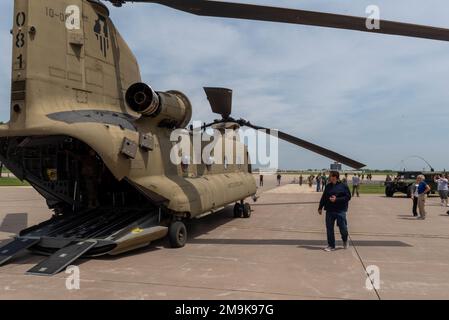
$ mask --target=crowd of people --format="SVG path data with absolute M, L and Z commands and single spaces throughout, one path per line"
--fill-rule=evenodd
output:
M 307 184 L 312 189 L 315 185 L 315 192 L 324 192 L 324 190 L 329 181 L 329 177 L 326 172 L 322 172 L 315 175 L 311 174 L 306 177 L 301 173 L 298 178 L 294 177 L 293 183 L 297 183 L 301 186 Z M 340 182 L 347 186 L 352 185 L 352 196 L 360 197 L 360 186 L 363 181 L 372 181 L 372 174 L 361 174 L 357 173 L 353 175 L 351 181 L 347 172 L 341 178 Z M 264 186 L 264 178 L 263 174 L 260 174 L 259 179 L 259 186 L 262 187 Z M 277 185 L 280 186 L 281 184 L 282 176 L 279 172 L 276 177 Z
M 316 188 L 316 192 L 324 192 L 324 190 L 329 181 L 329 177 L 326 175 L 326 171 L 322 173 L 318 173 L 317 176 L 313 175 L 309 175 L 306 180 L 311 189 L 315 183 Z M 360 197 L 360 186 L 362 182 L 365 178 L 364 174 L 354 174 L 351 181 L 352 183 L 352 196 Z M 347 172 L 341 178 L 340 182 L 347 186 L 349 185 L 349 177 Z M 294 183 L 298 182 L 301 187 L 305 180 L 301 173 L 298 180 L 294 179 Z M 367 181 L 372 181 L 372 174 L 367 174 L 366 177 Z

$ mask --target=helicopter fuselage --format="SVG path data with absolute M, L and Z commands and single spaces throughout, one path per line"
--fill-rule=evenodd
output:
M 125 96 L 129 87 L 141 81 L 140 70 L 135 57 L 111 21 L 106 7 L 97 1 L 83 0 L 45 0 L 39 1 L 15 0 L 14 25 L 12 29 L 13 45 L 13 56 L 11 98 L 11 117 L 8 123 L 0 126 L 0 158 L 7 167 L 20 178 L 26 180 L 44 196 L 51 207 L 60 207 L 71 212 L 89 207 L 89 192 L 93 186 L 86 186 L 86 181 L 92 181 L 91 177 L 83 177 L 83 166 L 89 166 L 89 150 L 93 150 L 95 159 L 103 169 L 101 179 L 114 179 L 106 192 L 103 184 L 96 184 L 99 205 L 118 204 L 116 193 L 128 188 L 150 203 L 160 206 L 174 216 L 193 217 L 217 210 L 229 204 L 255 194 L 256 188 L 246 154 L 244 165 L 218 163 L 213 165 L 193 164 L 187 167 L 170 162 L 170 151 L 175 143 L 169 139 L 173 129 L 185 126 L 190 120 L 191 110 L 175 108 L 187 104 L 185 96 L 175 90 L 158 94 L 168 107 L 154 115 L 140 114 L 130 107 Z M 137 197 L 131 194 L 124 203 L 135 202 Z

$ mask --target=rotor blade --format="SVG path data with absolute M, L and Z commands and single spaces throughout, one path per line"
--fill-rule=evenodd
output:
M 213 112 L 222 115 L 223 119 L 225 119 L 229 117 L 231 113 L 232 107 L 232 89 L 220 88 L 205 87 L 204 89 Z
M 238 123 L 252 128 L 258 130 L 265 130 L 267 134 L 273 135 L 278 137 L 278 138 L 321 155 L 356 169 L 360 169 L 366 166 L 366 165 L 335 152 L 317 145 L 296 137 L 281 131 L 266 128 L 254 125 L 247 121 L 243 120 L 239 120 Z
M 179 10 L 202 16 L 206 16 L 243 19 L 286 23 L 362 31 L 366 32 L 386 34 L 431 39 L 445 41 L 449 41 L 449 29 L 383 20 L 377 20 L 380 22 L 379 29 L 371 28 L 367 28 L 367 22 L 373 22 L 374 20 L 370 18 L 301 10 L 256 5 L 204 0 L 134 0 L 130 1 L 120 0 L 108 0 L 118 6 L 125 2 L 157 3 L 166 6 Z

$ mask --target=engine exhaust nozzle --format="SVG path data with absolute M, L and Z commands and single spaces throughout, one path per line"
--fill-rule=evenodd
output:
M 175 128 L 184 128 L 190 122 L 192 114 L 192 106 L 187 96 L 181 92 L 173 90 L 165 92 L 156 92 L 149 86 L 143 83 L 135 83 L 129 87 L 125 95 L 126 102 L 131 109 L 136 112 L 141 114 L 145 117 L 150 118 L 162 127 Z
M 133 111 L 140 113 L 146 116 L 150 116 L 157 113 L 158 109 L 160 105 L 160 100 L 158 94 L 149 86 L 144 83 L 135 83 L 129 87 L 125 95 L 126 102 Z

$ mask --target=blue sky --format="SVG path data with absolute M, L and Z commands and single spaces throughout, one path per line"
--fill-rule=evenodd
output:
M 207 121 L 216 118 L 211 114 L 202 86 L 222 86 L 234 89 L 233 116 L 249 119 L 254 123 L 279 129 L 342 153 L 365 163 L 371 168 L 400 168 L 402 160 L 412 155 L 424 156 L 436 169 L 449 168 L 448 132 L 449 116 L 449 43 L 401 37 L 374 35 L 351 31 L 270 23 L 200 17 L 152 4 L 127 4 L 122 9 L 111 8 L 111 18 L 138 57 L 144 81 L 157 90 L 179 89 L 191 98 L 194 108 L 193 119 Z M 363 16 L 368 5 L 379 5 L 382 19 L 449 27 L 449 2 L 441 0 L 426 1 L 412 0 L 378 1 L 342 0 L 251 0 L 242 2 L 272 5 Z M 9 120 L 9 84 L 11 49 L 12 0 L 3 0 L 0 5 L 3 17 L 0 21 L 1 70 L 0 75 L 0 120 Z M 280 168 L 328 168 L 329 160 L 285 143 L 280 143 Z M 422 169 L 425 165 L 421 160 L 407 159 L 404 165 L 410 169 Z

